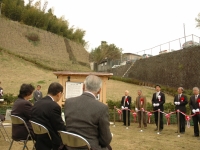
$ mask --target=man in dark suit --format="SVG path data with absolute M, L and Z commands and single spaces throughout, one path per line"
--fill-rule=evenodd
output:
M 186 106 L 188 102 L 187 97 L 188 96 L 183 95 L 183 90 L 185 90 L 181 87 L 179 87 L 177 91 L 178 93 L 179 94 L 174 97 L 175 110 L 177 111 L 178 110 L 184 113 L 186 113 Z M 179 113 L 179 131 L 181 134 L 185 133 L 185 116 L 181 113 Z
M 164 111 L 164 107 L 163 105 L 165 102 L 165 94 L 160 91 L 161 89 L 160 85 L 156 85 L 155 87 L 156 93 L 153 94 L 152 100 L 153 110 L 155 111 L 154 114 L 155 121 L 156 125 L 156 127 L 155 131 L 159 130 L 158 129 L 158 109 L 160 109 L 160 111 Z M 160 113 L 160 126 L 159 131 L 162 131 L 163 129 L 163 113 Z
M 122 97 L 121 104 L 121 108 L 124 109 L 126 108 L 131 109 L 131 97 L 129 96 L 129 92 L 127 89 L 125 92 L 125 96 Z M 123 110 L 123 122 L 126 127 L 126 110 Z M 130 126 L 130 111 L 128 111 L 128 126 Z
M 65 126 L 63 121 L 61 117 L 61 108 L 57 103 L 60 99 L 62 96 L 63 92 L 63 88 L 61 84 L 54 82 L 55 83 L 51 83 L 48 89 L 48 95 L 36 103 L 35 104 L 32 109 L 31 116 L 31 120 L 40 124 L 41 124 L 47 128 L 50 133 L 52 140 L 50 140 L 47 134 L 37 135 L 36 138 L 36 149 L 39 150 L 52 150 L 50 149 L 57 150 L 61 145 L 61 139 L 59 136 L 57 131 L 62 130 L 66 131 L 66 126 Z
M 191 117 L 193 118 L 194 128 L 194 137 L 199 137 L 199 128 L 198 123 L 200 123 L 200 117 L 199 113 L 200 107 L 200 100 L 199 89 L 198 87 L 194 87 L 193 90 L 193 94 L 195 94 L 191 96 L 190 99 L 189 105 L 191 110 L 191 114 L 195 116 Z M 196 115 L 193 114 L 197 113 L 196 114 Z
M 41 86 L 39 85 L 37 85 L 37 89 L 34 91 L 33 95 L 34 103 L 42 99 L 43 96 L 41 91 L 39 90 L 41 90 Z
M 84 84 L 84 89 L 85 89 L 84 93 L 80 96 L 72 98 L 66 99 L 65 104 L 65 112 L 66 128 L 68 132 L 74 133 L 79 135 L 85 138 L 89 143 L 94 150 L 103 150 L 112 149 L 109 145 L 112 139 L 111 133 L 109 127 L 110 126 L 109 119 L 108 106 L 104 104 L 97 100 L 96 101 L 96 96 L 100 93 L 101 89 L 102 82 L 100 78 L 94 75 L 90 75 L 86 77 Z

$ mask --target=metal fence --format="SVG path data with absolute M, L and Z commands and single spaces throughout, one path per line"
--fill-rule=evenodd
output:
M 183 44 L 188 41 L 192 41 L 195 42 L 200 43 L 200 37 L 199 37 L 195 35 L 192 34 L 181 38 L 180 38 L 164 43 L 151 48 L 136 52 L 138 55 L 149 54 L 155 56 L 155 55 L 159 55 L 160 52 L 165 52 L 163 51 L 170 52 L 171 52 L 183 49 Z

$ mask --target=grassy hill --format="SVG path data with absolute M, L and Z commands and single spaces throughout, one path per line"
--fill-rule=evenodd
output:
M 55 75 L 53 75 L 52 71 L 46 70 L 42 68 L 39 68 L 38 66 L 23 59 L 16 57 L 1 50 L 0 51 L 0 69 L 1 67 L 0 76 L 0 80 L 2 83 L 2 85 L 1 85 L 4 89 L 4 93 L 12 93 L 16 95 L 18 94 L 19 88 L 22 83 L 31 83 L 35 85 L 40 84 L 42 85 L 42 92 L 45 94 L 47 92 L 47 88 L 50 83 L 53 82 L 58 81 Z
M 76 43 L 69 40 L 67 45 L 64 38 L 60 36 L 51 33 L 40 29 L 21 24 L 17 22 L 11 21 L 7 19 L 0 17 L 0 47 L 12 54 L 34 63 L 44 68 L 51 70 L 65 70 L 86 71 L 90 71 L 89 64 L 89 55 L 87 51 L 80 45 Z M 30 36 L 31 38 L 33 40 L 30 40 Z

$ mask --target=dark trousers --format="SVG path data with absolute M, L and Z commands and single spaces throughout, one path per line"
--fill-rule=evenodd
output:
M 179 132 L 185 132 L 185 116 L 181 113 L 179 113 Z M 177 124 L 178 122 L 178 121 L 177 119 Z M 178 115 L 177 118 L 178 119 Z M 176 114 L 177 116 L 177 113 Z
M 198 123 L 200 123 L 200 115 L 196 115 L 191 118 L 193 118 L 194 128 L 194 135 L 199 136 L 199 128 Z
M 158 128 L 162 130 L 163 128 L 163 113 L 160 113 L 160 128 Z M 157 129 L 158 127 L 158 112 L 154 112 L 155 124 L 156 122 Z
M 142 114 L 143 113 L 143 118 L 142 122 L 145 128 L 147 125 L 146 116 L 146 112 L 142 112 L 140 110 L 137 114 L 138 116 L 138 120 L 139 126 L 141 126 L 141 122 L 142 116 L 141 118 Z
M 123 120 L 125 126 L 126 124 L 126 110 L 123 110 Z M 128 126 L 130 126 L 130 111 L 128 111 Z

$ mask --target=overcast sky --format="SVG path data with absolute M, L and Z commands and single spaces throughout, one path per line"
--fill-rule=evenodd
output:
M 89 44 L 89 51 L 93 48 L 98 47 L 102 41 L 107 41 L 108 44 L 114 44 L 119 47 L 123 49 L 123 52 L 128 52 L 135 53 L 142 50 L 151 48 L 160 44 L 165 43 L 172 40 L 180 38 L 184 36 L 183 23 L 185 23 L 185 27 L 186 35 L 194 34 L 200 37 L 200 29 L 196 28 L 196 23 L 195 19 L 200 11 L 200 0 L 48 0 L 48 8 L 54 7 L 54 14 L 60 17 L 64 15 L 66 20 L 68 20 L 70 24 L 82 29 L 86 31 L 85 39 Z M 178 41 L 172 43 L 170 49 L 179 49 L 180 45 Z M 167 44 L 161 48 L 162 50 L 169 49 L 169 45 Z M 183 44 L 184 40 L 181 40 L 181 45 Z M 157 51 L 156 47 L 153 51 Z M 186 40 L 191 40 L 191 37 Z M 198 41 L 200 39 L 194 39 Z

